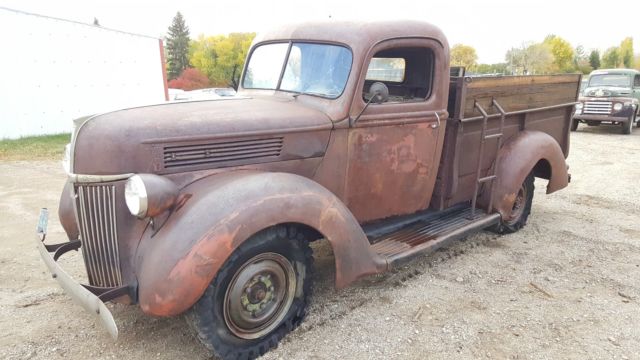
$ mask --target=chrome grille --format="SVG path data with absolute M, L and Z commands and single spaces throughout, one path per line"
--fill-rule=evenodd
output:
M 585 114 L 610 114 L 612 110 L 612 102 L 602 101 L 593 101 L 589 102 L 585 102 L 583 112 Z
M 83 252 L 83 256 L 89 279 L 91 285 L 103 287 L 113 287 L 122 285 L 118 245 L 116 213 L 116 187 L 112 185 L 81 185 L 76 187 L 77 200 L 76 204 Z

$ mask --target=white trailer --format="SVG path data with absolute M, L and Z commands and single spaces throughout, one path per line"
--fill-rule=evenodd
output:
M 38 15 L 0 7 L 0 135 L 0 139 L 37 135 L 52 134 L 71 131 L 72 119 L 91 114 L 150 103 L 159 103 L 168 100 L 163 44 L 161 39 L 101 27 L 78 22 Z

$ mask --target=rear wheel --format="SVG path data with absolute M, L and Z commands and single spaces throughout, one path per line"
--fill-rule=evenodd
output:
M 526 223 L 531 211 L 532 201 L 534 193 L 534 176 L 531 172 L 526 178 L 516 196 L 511 213 L 507 218 L 501 220 L 501 223 L 489 229 L 494 232 L 501 234 L 507 234 L 516 232 L 522 228 Z
M 208 287 L 202 297 L 187 314 L 187 320 L 196 331 L 200 341 L 217 356 L 223 359 L 252 359 L 264 354 L 268 350 L 275 347 L 284 336 L 298 326 L 305 316 L 308 297 L 311 291 L 312 253 L 304 234 L 295 227 L 278 226 L 260 232 L 244 243 L 233 253 Z

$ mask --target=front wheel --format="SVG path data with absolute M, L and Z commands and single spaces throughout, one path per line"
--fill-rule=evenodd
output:
M 572 131 L 576 131 L 578 127 L 579 123 L 579 120 L 575 119 L 572 119 L 571 124 L 570 130 Z
M 634 114 L 630 115 L 628 120 L 626 123 L 622 123 L 622 133 L 626 135 L 632 134 L 633 124 L 635 120 L 635 112 Z
M 516 196 L 511 213 L 507 218 L 501 220 L 501 223 L 488 229 L 499 234 L 505 234 L 514 233 L 521 229 L 526 223 L 531 211 L 532 201 L 534 193 L 534 176 L 531 172 L 524 181 Z
M 305 316 L 308 297 L 311 291 L 312 253 L 304 234 L 295 227 L 285 226 L 277 226 L 258 233 L 241 245 L 229 258 L 208 287 L 202 297 L 187 314 L 187 320 L 196 331 L 199 339 L 208 349 L 221 359 L 254 359 L 274 347 L 289 332 L 298 326 Z

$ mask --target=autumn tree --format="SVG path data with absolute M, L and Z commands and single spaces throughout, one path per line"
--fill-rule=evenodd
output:
M 594 49 L 594 50 L 591 51 L 589 57 L 589 63 L 593 70 L 598 70 L 596 69 L 600 68 L 601 63 L 600 62 L 600 55 L 599 51 Z
M 175 89 L 180 89 L 188 91 L 206 88 L 210 86 L 209 80 L 206 75 L 205 75 L 197 69 L 193 68 L 188 68 L 183 71 L 179 77 L 173 79 L 168 82 L 168 87 Z
M 621 43 L 619 49 L 620 62 L 624 65 L 625 68 L 632 68 L 634 63 L 633 40 L 631 37 L 626 37 Z
M 544 46 L 548 46 L 553 58 L 552 62 L 554 66 L 552 70 L 554 72 L 570 72 L 576 70 L 573 65 L 574 55 L 574 50 L 570 43 L 558 36 L 554 35 L 548 35 L 543 42 Z
M 548 46 L 541 43 L 533 43 L 529 44 L 524 44 L 519 48 L 513 48 L 508 51 L 504 59 L 509 63 L 513 74 L 521 74 L 525 75 L 534 74 L 541 74 L 548 73 L 552 67 L 553 57 Z
M 190 45 L 190 63 L 197 68 L 208 77 L 212 85 L 217 86 L 230 86 L 237 88 L 239 79 L 248 50 L 256 33 L 232 33 L 227 36 L 222 35 L 206 37 L 202 35 L 196 40 L 192 41 Z
M 168 35 L 166 39 L 167 61 L 168 66 L 167 70 L 169 79 L 176 79 L 183 71 L 189 67 L 189 44 L 190 40 L 189 35 L 189 30 L 181 13 L 178 11 L 173 20 L 172 24 L 168 29 Z
M 584 47 L 582 45 L 578 45 L 574 50 L 574 68 L 577 69 L 584 74 L 589 74 L 593 69 L 589 62 L 589 57 L 585 51 Z
M 612 47 L 608 49 L 607 49 L 602 56 L 602 66 L 605 68 L 617 68 L 620 62 L 620 56 L 619 51 L 617 47 Z
M 477 62 L 477 55 L 476 51 L 473 47 L 466 45 L 460 44 L 456 44 L 451 48 L 450 55 L 451 59 L 450 60 L 451 66 L 462 66 L 469 70 L 473 70 Z
M 638 70 L 640 70 L 640 54 L 636 54 L 635 56 L 634 63 L 634 68 Z

